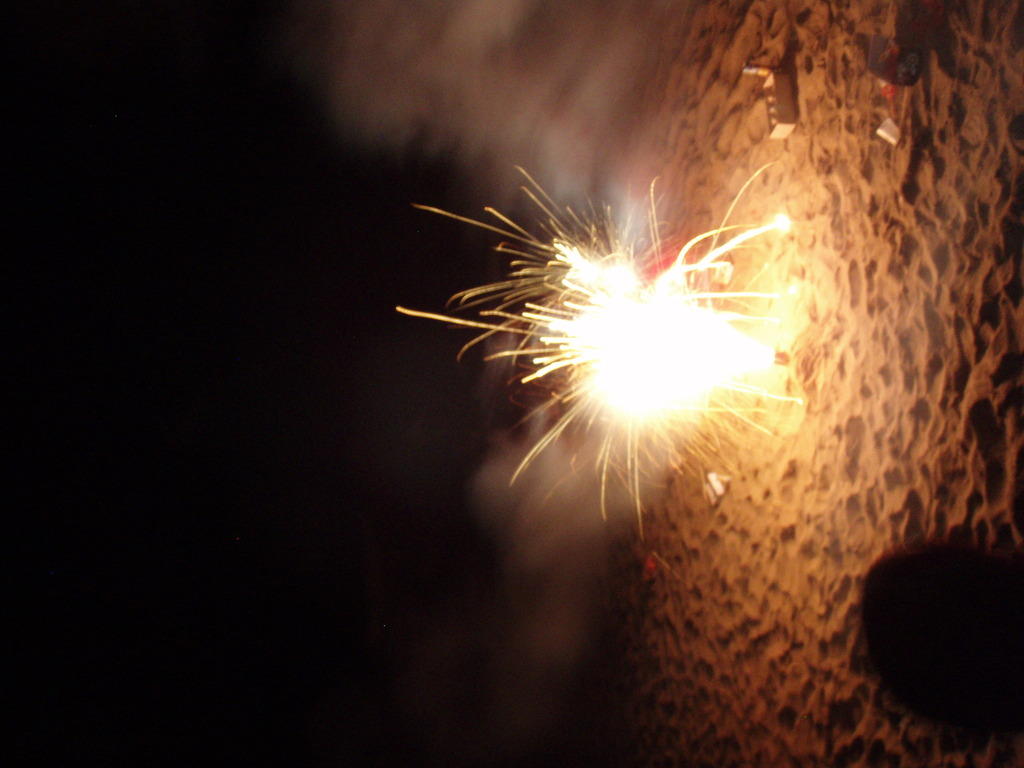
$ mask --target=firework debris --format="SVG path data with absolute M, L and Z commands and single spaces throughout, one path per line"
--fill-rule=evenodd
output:
M 795 76 L 790 72 L 758 65 L 748 65 L 743 68 L 743 74 L 758 76 L 764 78 L 763 86 L 769 119 L 769 139 L 785 139 L 790 135 L 795 127 L 798 116 Z
M 872 35 L 869 42 L 868 53 L 868 70 L 885 83 L 897 86 L 907 86 L 915 84 L 921 75 L 924 54 L 920 48 L 898 45 L 892 38 L 881 35 Z
M 878 78 L 882 93 L 888 104 L 889 114 L 875 131 L 877 135 L 892 145 L 897 145 L 901 137 L 899 111 L 896 101 L 901 88 L 914 86 L 923 72 L 927 54 L 941 44 L 941 32 L 946 20 L 944 7 L 941 0 L 920 0 L 905 5 L 896 23 L 897 31 L 895 36 L 875 34 L 866 39 L 867 64 L 868 71 Z
M 895 146 L 899 142 L 901 134 L 900 129 L 890 117 L 886 117 L 876 130 L 876 134 L 889 143 Z
M 717 507 L 728 490 L 731 477 L 720 474 L 716 472 L 708 472 L 703 487 L 705 497 L 712 508 Z

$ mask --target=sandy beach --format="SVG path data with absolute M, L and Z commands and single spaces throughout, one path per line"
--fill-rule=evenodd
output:
M 1024 735 L 973 735 L 917 716 L 890 698 L 868 661 L 860 614 L 864 574 L 879 556 L 930 541 L 951 541 L 1005 554 L 1019 549 L 1024 535 L 1024 444 L 1020 371 L 1024 310 L 1021 305 L 1022 153 L 1010 123 L 1024 107 L 1024 52 L 1019 2 L 953 5 L 927 36 L 893 3 L 704 3 L 667 35 L 680 45 L 666 54 L 660 84 L 649 93 L 653 109 L 680 116 L 651 160 L 670 186 L 668 197 L 693 215 L 695 232 L 713 226 L 746 173 L 774 161 L 737 208 L 738 220 L 756 222 L 783 208 L 794 220 L 794 230 L 774 258 L 775 279 L 799 284 L 788 389 L 806 398 L 804 409 L 774 440 L 750 435 L 729 494 L 715 510 L 700 500 L 698 487 L 679 479 L 648 522 L 648 537 L 620 559 L 623 570 L 650 551 L 664 559 L 650 594 L 637 569 L 628 599 L 638 606 L 627 633 L 637 658 L 630 683 L 638 743 L 649 763 L 720 766 L 1020 765 L 1024 758 Z M 921 79 L 888 101 L 867 67 L 864 39 L 872 33 L 932 40 Z M 757 80 L 740 74 L 746 62 L 777 64 L 789 48 L 796 58 L 800 122 L 788 140 L 771 141 Z M 902 136 L 894 147 L 874 133 L 888 115 Z M 699 191 L 700 206 L 686 208 Z

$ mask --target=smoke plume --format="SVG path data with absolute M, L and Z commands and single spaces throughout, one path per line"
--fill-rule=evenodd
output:
M 293 61 L 327 101 L 340 130 L 348 138 L 385 151 L 449 152 L 488 189 L 503 189 L 513 180 L 512 167 L 517 164 L 536 172 L 556 200 L 595 193 L 602 197 L 622 179 L 627 143 L 643 130 L 641 107 L 644 84 L 655 63 L 650 37 L 661 13 L 681 3 L 601 2 L 547 3 L 540 0 L 465 0 L 439 3 L 426 0 L 351 0 L 347 2 L 300 1 L 295 8 L 290 43 Z

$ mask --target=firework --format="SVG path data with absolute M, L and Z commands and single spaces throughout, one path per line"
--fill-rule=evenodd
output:
M 615 227 L 609 210 L 582 216 L 568 208 L 560 210 L 524 171 L 528 184 L 522 189 L 542 213 L 536 235 L 492 208 L 485 209 L 495 223 L 474 220 L 426 206 L 417 206 L 497 233 L 506 239 L 495 249 L 511 258 L 506 280 L 461 291 L 449 301 L 454 314 L 441 314 L 396 307 L 403 314 L 451 323 L 481 331 L 460 352 L 495 336 L 514 340 L 484 359 L 513 359 L 521 369 L 518 379 L 523 386 L 544 385 L 548 428 L 522 459 L 512 481 L 548 446 L 574 427 L 598 432 L 597 460 L 603 513 L 609 473 L 620 474 L 630 489 L 640 521 L 640 476 L 645 457 L 653 453 L 681 455 L 698 449 L 687 441 L 702 433 L 695 428 L 701 421 L 731 419 L 754 424 L 749 415 L 760 407 L 750 401 L 777 397 L 749 383 L 747 374 L 775 364 L 777 351 L 750 335 L 751 327 L 776 321 L 749 311 L 749 306 L 777 297 L 772 293 L 728 290 L 733 268 L 730 257 L 743 244 L 770 231 L 789 231 L 789 219 L 782 214 L 761 227 L 721 227 L 692 238 L 665 264 L 652 197 L 646 238 L 629 237 L 630 226 Z M 455 314 L 474 310 L 475 316 Z

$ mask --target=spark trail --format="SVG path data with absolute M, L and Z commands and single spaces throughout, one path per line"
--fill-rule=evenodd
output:
M 512 341 L 485 356 L 485 360 L 513 359 L 521 370 L 518 379 L 523 386 L 543 385 L 547 397 L 540 407 L 550 425 L 520 462 L 512 481 L 553 442 L 575 429 L 598 432 L 597 466 L 603 515 L 609 474 L 619 474 L 632 494 L 642 535 L 640 474 L 652 455 L 680 457 L 713 453 L 714 434 L 737 422 L 758 427 L 754 416 L 767 400 L 796 400 L 771 393 L 747 380 L 750 373 L 770 367 L 779 359 L 775 350 L 749 333 L 752 327 L 776 322 L 775 318 L 752 313 L 749 307 L 778 297 L 773 293 L 730 290 L 733 254 L 750 241 L 772 231 L 787 232 L 791 223 L 783 214 L 758 227 L 723 226 L 690 239 L 665 266 L 652 197 L 646 239 L 634 239 L 613 224 L 610 210 L 579 217 L 571 208 L 559 209 L 525 171 L 524 192 L 542 213 L 536 235 L 491 207 L 484 210 L 494 222 L 476 220 L 427 206 L 416 206 L 490 231 L 505 238 L 495 249 L 511 258 L 505 280 L 460 291 L 450 301 L 451 315 L 396 307 L 402 314 L 446 322 L 480 331 L 460 352 L 498 336 Z M 475 310 L 475 317 L 456 314 Z

